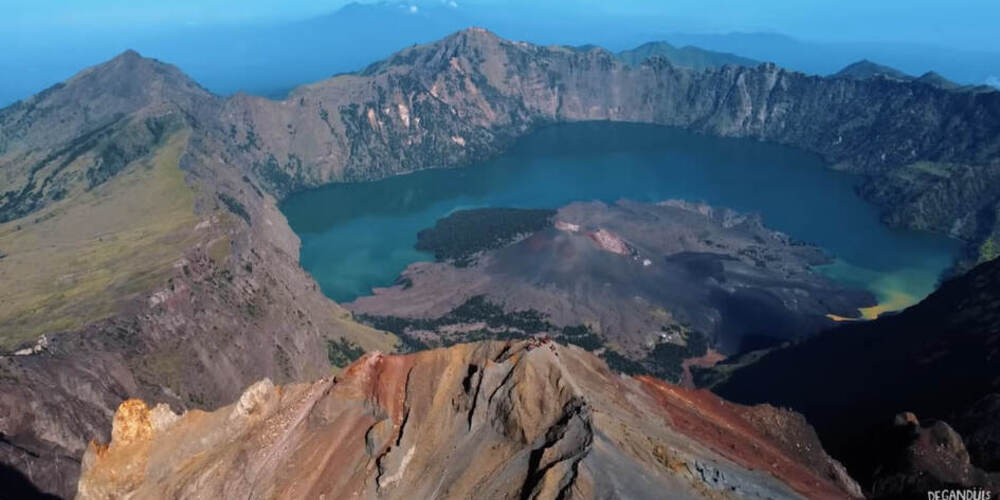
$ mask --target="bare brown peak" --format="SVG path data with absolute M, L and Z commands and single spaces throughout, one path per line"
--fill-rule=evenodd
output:
M 429 45 L 432 52 L 440 56 L 445 55 L 449 58 L 455 57 L 460 58 L 474 58 L 487 57 L 503 46 L 508 46 L 514 43 L 504 39 L 484 28 L 476 27 L 471 27 L 455 33 Z
M 210 119 L 217 98 L 193 81 L 178 68 L 154 59 L 144 57 L 134 50 L 128 50 L 108 61 L 82 70 L 74 76 L 4 110 L 0 117 L 0 150 L 23 150 L 53 147 L 73 140 L 81 135 L 130 117 L 140 116 L 149 117 L 177 113 L 202 120 Z
M 111 60 L 116 61 L 138 61 L 144 59 L 140 53 L 133 49 L 126 49 L 126 50 Z
M 485 28 L 479 27 L 470 27 L 459 31 L 445 38 L 443 42 L 452 42 L 459 41 L 464 43 L 483 44 L 495 44 L 504 41 L 502 38 Z
M 149 92 L 159 90 L 164 92 L 177 91 L 207 96 L 212 95 L 177 67 L 153 58 L 145 57 L 133 49 L 128 49 L 117 56 L 105 62 L 84 70 L 66 82 L 67 86 L 74 83 L 104 83 L 114 79 L 119 83 L 130 84 L 143 87 Z M 153 83 L 163 85 L 162 88 L 155 89 Z M 112 86 L 111 89 L 122 88 L 121 86 Z
M 472 27 L 454 33 L 442 39 L 432 42 L 407 48 L 393 54 L 386 59 L 372 64 L 360 72 L 361 75 L 369 76 L 384 72 L 393 68 L 412 68 L 420 70 L 434 70 L 448 67 L 452 59 L 464 59 L 469 58 L 476 59 L 487 58 L 502 46 L 512 44 L 484 28 Z

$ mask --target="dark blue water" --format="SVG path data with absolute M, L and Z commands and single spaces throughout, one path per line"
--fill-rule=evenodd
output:
M 650 202 L 673 198 L 694 200 L 744 211 L 760 211 L 766 224 L 798 239 L 818 244 L 836 256 L 838 262 L 821 270 L 838 279 L 873 290 L 883 301 L 905 306 L 929 294 L 960 248 L 955 240 L 924 233 L 893 229 L 880 223 L 877 211 L 854 194 L 853 184 L 858 178 L 828 169 L 818 157 L 794 149 L 747 140 L 705 137 L 670 128 L 630 124 L 590 123 L 553 126 L 528 136 L 500 158 L 462 169 L 434 169 L 371 183 L 337 184 L 293 195 L 280 207 L 302 240 L 301 263 L 318 281 L 326 295 L 340 302 L 369 294 L 372 288 L 390 285 L 408 264 L 431 257 L 413 249 L 417 232 L 454 210 L 479 207 L 556 208 L 574 201 L 631 199 Z

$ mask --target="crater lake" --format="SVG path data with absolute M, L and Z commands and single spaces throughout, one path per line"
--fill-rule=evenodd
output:
M 835 261 L 818 269 L 837 281 L 873 291 L 881 305 L 861 312 L 867 317 L 910 306 L 931 293 L 960 250 L 960 242 L 944 236 L 890 227 L 880 221 L 878 209 L 860 198 L 853 188 L 862 178 L 831 169 L 818 156 L 788 147 L 744 139 L 709 137 L 671 128 L 637 124 L 594 122 L 548 126 L 526 136 L 498 158 L 457 169 L 429 169 L 372 182 L 333 184 L 291 195 L 280 206 L 301 241 L 301 263 L 333 301 L 346 302 L 371 293 L 372 288 L 390 286 L 409 264 L 434 257 L 414 249 L 417 233 L 455 210 L 486 207 L 555 208 L 577 201 L 629 199 L 650 202 L 672 199 L 699 201 L 744 212 L 759 212 L 767 226 L 826 249 Z

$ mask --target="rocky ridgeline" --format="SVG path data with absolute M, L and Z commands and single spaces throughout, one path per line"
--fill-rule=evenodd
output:
M 337 378 L 278 388 L 266 380 L 249 388 L 235 404 L 210 413 L 191 412 L 178 416 L 162 405 L 151 410 L 140 400 L 125 401 L 115 415 L 110 444 L 91 444 L 85 456 L 78 498 L 317 498 L 562 498 L 709 498 L 729 496 L 779 498 L 860 498 L 861 492 L 839 464 L 827 456 L 803 418 L 768 406 L 750 408 L 726 403 L 707 392 L 688 391 L 651 379 L 630 379 L 614 374 L 597 358 L 577 348 L 536 340 L 523 342 L 470 344 L 405 356 L 366 355 Z
M 543 124 L 562 121 L 614 120 L 678 126 L 706 134 L 757 139 L 790 145 L 818 153 L 831 163 L 868 177 L 860 192 L 883 208 L 887 222 L 945 233 L 984 242 L 996 224 L 994 208 L 1000 199 L 1000 158 L 1000 92 L 953 91 L 924 83 L 875 75 L 869 78 L 808 76 L 765 63 L 754 67 L 727 66 L 699 71 L 673 66 L 658 57 L 630 67 L 602 49 L 576 50 L 505 41 L 482 29 L 469 29 L 436 43 L 406 49 L 356 75 L 339 77 L 300 88 L 281 103 L 243 95 L 226 103 L 225 119 L 244 157 L 277 192 L 339 180 L 366 180 L 429 167 L 460 165 L 500 152 L 516 138 Z

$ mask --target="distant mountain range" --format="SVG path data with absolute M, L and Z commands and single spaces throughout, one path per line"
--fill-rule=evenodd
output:
M 746 64 L 752 61 L 774 62 L 786 68 L 826 76 L 857 60 L 870 59 L 918 76 L 932 70 L 961 85 L 980 85 L 1000 76 L 1000 54 L 915 45 L 880 43 L 831 43 L 809 42 L 777 34 L 740 33 L 720 34 L 688 34 L 665 28 L 665 20 L 655 18 L 598 16 L 584 12 L 557 16 L 542 10 L 535 16 L 518 14 L 495 7 L 427 1 L 402 3 L 350 4 L 331 14 L 304 21 L 273 25 L 186 27 L 162 33 L 133 33 L 117 36 L 109 33 L 61 34 L 54 39 L 0 33 L 0 42 L 19 49 L 0 53 L 0 72 L 17 76 L 0 82 L 0 105 L 4 105 L 71 76 L 83 61 L 99 62 L 131 47 L 147 55 L 173 62 L 213 92 L 226 96 L 241 90 L 257 95 L 279 98 L 298 85 L 326 78 L 334 74 L 353 71 L 410 45 L 429 42 L 468 26 L 483 26 L 507 38 L 542 44 L 574 45 L 595 44 L 623 54 L 635 63 L 651 48 L 680 66 L 700 67 L 708 63 Z M 666 44 L 638 47 L 649 40 L 661 40 Z M 61 45 L 53 51 L 52 43 Z
M 878 64 L 868 60 L 863 60 L 849 65 L 833 75 L 834 78 L 845 78 L 861 80 L 880 77 L 900 81 L 909 81 L 921 83 L 947 90 L 955 91 L 990 92 L 996 90 L 992 85 L 960 85 L 945 78 L 936 72 L 930 71 L 918 77 L 914 77 L 894 68 Z

